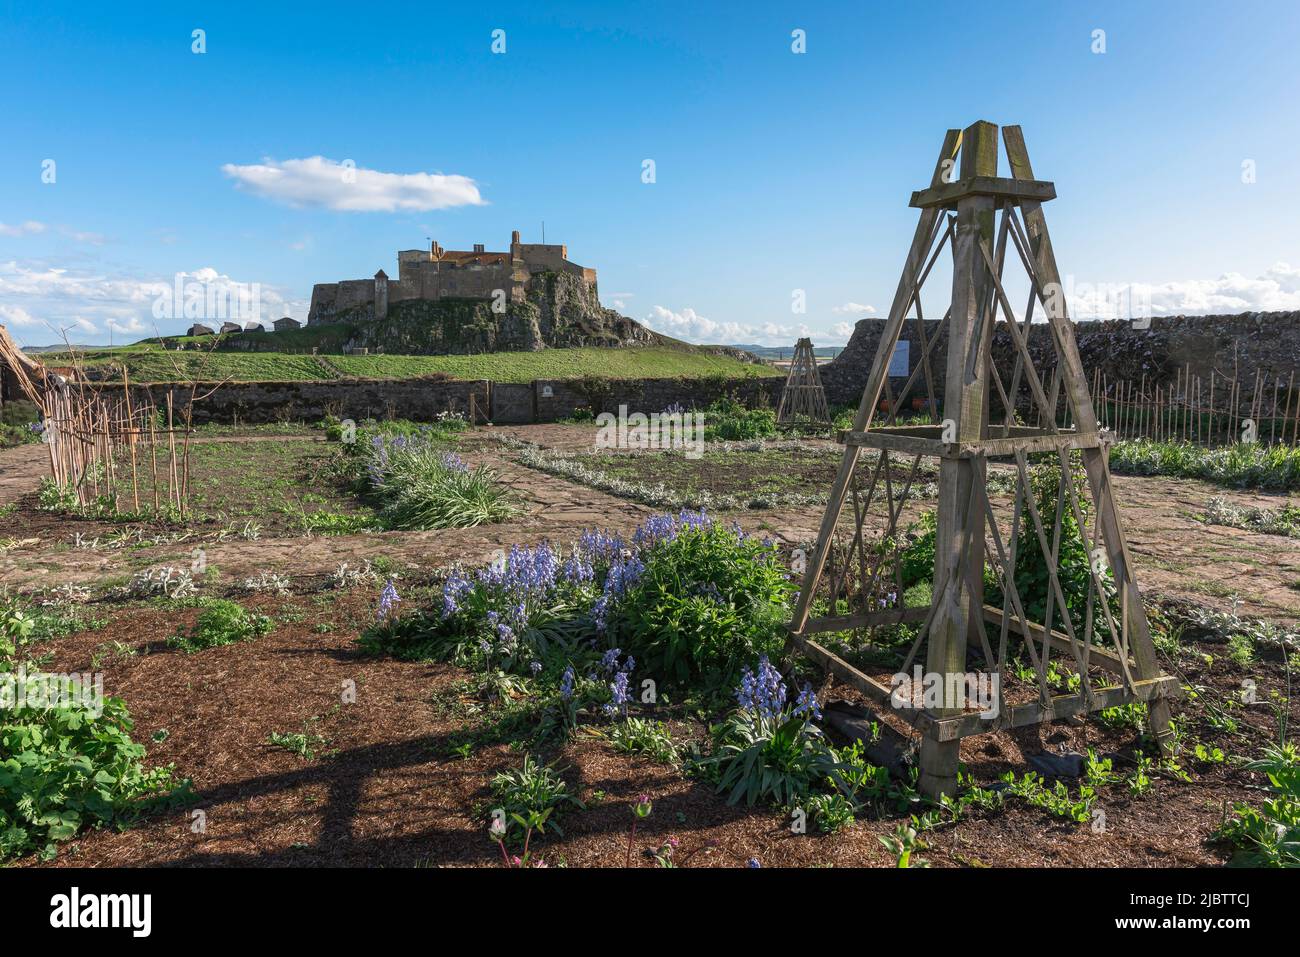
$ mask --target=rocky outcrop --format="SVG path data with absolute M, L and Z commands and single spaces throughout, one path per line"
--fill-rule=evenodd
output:
M 500 312 L 494 310 L 492 300 L 466 299 L 411 300 L 392 303 L 385 319 L 366 321 L 365 317 L 340 313 L 334 322 L 349 325 L 348 347 L 392 354 L 472 354 L 505 351 L 534 351 L 546 348 L 590 346 L 627 346 L 661 344 L 668 341 L 633 320 L 601 306 L 592 287 L 571 275 L 549 272 L 535 279 L 524 302 L 506 302 Z

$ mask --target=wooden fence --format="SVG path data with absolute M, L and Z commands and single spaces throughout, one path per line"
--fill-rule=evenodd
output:
M 1206 445 L 1219 445 L 1247 441 L 1269 444 L 1297 444 L 1300 433 L 1300 397 L 1296 392 L 1295 374 L 1270 380 L 1260 371 L 1251 378 L 1229 377 L 1212 372 L 1207 382 L 1186 368 L 1178 370 L 1173 383 L 1153 383 L 1145 379 L 1112 381 L 1099 369 L 1093 371 L 1092 392 L 1100 424 L 1122 440 L 1143 438 L 1158 441 L 1183 441 Z

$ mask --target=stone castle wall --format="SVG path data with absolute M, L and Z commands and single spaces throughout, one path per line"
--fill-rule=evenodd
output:
M 1129 321 L 1079 322 L 1074 325 L 1080 354 L 1090 385 L 1095 369 L 1100 369 L 1107 382 L 1128 381 L 1137 386 L 1144 378 L 1148 385 L 1167 386 L 1187 370 L 1201 378 L 1207 391 L 1212 371 L 1217 379 L 1237 377 L 1245 394 L 1253 392 L 1257 371 L 1264 386 L 1287 388 L 1294 374 L 1296 387 L 1300 389 L 1300 312 L 1274 312 L 1221 316 L 1181 316 L 1152 318 L 1148 329 L 1138 329 Z M 819 369 L 830 403 L 856 404 L 861 398 L 885 321 L 881 319 L 859 320 L 848 345 L 835 360 Z M 1039 369 L 1050 370 L 1055 363 L 1049 328 L 1044 322 L 1031 325 L 1029 347 Z M 993 342 L 993 356 L 999 370 L 1011 370 L 1015 360 L 1014 343 L 1001 323 Z M 931 351 L 931 367 L 935 375 L 934 394 L 941 397 L 946 359 L 946 335 Z M 922 352 L 914 321 L 906 322 L 901 339 L 908 341 L 909 373 L 919 365 Z M 927 342 L 938 334 L 939 321 L 926 321 Z M 919 374 L 911 395 L 925 395 L 924 373 Z M 890 377 L 895 392 L 905 383 L 905 377 Z
M 720 397 L 732 395 L 750 407 L 776 407 L 784 381 L 779 377 L 678 379 L 536 380 L 530 383 L 503 383 L 431 377 L 417 379 L 199 383 L 198 394 L 213 393 L 194 405 L 194 423 L 263 423 L 319 420 L 328 415 L 359 420 L 369 417 L 398 417 L 427 422 L 450 410 L 468 416 L 471 396 L 480 415 L 490 415 L 496 423 L 554 422 L 583 411 L 617 413 L 620 405 L 627 405 L 629 412 L 660 413 L 676 403 L 688 409 L 705 407 Z M 137 405 L 149 394 L 158 407 L 164 407 L 169 390 L 178 408 L 186 401 L 190 388 L 164 384 L 132 386 Z
M 522 302 L 538 276 L 554 273 L 575 277 L 596 291 L 596 271 L 567 260 L 567 246 L 551 244 L 525 244 L 517 242 L 517 232 L 508 253 L 487 252 L 478 247 L 470 254 L 450 253 L 440 260 L 421 250 L 407 250 L 398 252 L 398 277 L 386 279 L 388 304 L 415 300 L 466 299 L 490 300 L 502 293 L 509 302 Z M 377 290 L 382 278 L 315 284 L 308 316 L 309 324 L 349 321 L 370 321 L 385 316 L 386 308 L 376 309 Z M 461 261 L 460 256 L 477 254 L 491 261 Z

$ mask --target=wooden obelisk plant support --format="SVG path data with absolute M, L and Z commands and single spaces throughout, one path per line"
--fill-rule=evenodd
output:
M 777 420 L 778 424 L 813 428 L 829 426 L 831 422 L 825 391 L 821 381 L 812 344 L 810 338 L 800 338 L 796 344 L 789 372 L 778 407 Z
M 1176 679 L 1161 675 L 1111 485 L 1107 456 L 1109 434 L 1099 431 L 1042 209 L 1056 195 L 1053 183 L 1035 180 L 1019 126 L 1002 129 L 1011 177 L 998 176 L 998 126 L 980 121 L 963 131 L 949 130 L 928 187 L 911 197 L 920 218 L 852 429 L 838 436 L 845 447 L 790 627 L 790 645 L 910 724 L 920 736 L 920 789 L 930 797 L 954 792 L 961 738 L 1134 702 L 1147 702 L 1150 728 L 1164 749 L 1172 745 L 1169 702 L 1179 691 Z M 870 676 L 817 643 L 816 635 L 896 627 L 902 622 L 918 627 L 899 673 L 910 675 L 923 659 L 926 680 L 938 679 L 939 694 L 926 701 L 891 693 L 891 679 Z M 905 538 L 899 519 L 925 459 L 938 461 L 937 533 L 930 606 L 905 607 L 898 562 Z M 1016 585 L 1017 543 L 1027 539 L 1041 550 L 1050 577 L 1043 620 L 1031 620 Z M 1089 555 L 1086 600 L 1083 628 L 1073 624 L 1059 572 L 1063 535 L 1077 535 Z M 941 416 L 931 400 L 931 425 L 899 427 L 895 416 L 919 378 L 934 397 L 931 357 L 938 340 L 947 339 Z M 952 294 L 938 331 L 927 338 L 920 290 L 945 246 L 952 256 Z M 915 322 L 915 365 L 896 397 L 886 373 L 908 316 Z M 1012 643 L 1027 651 L 1038 686 L 1007 699 L 1007 659 Z M 1039 306 L 1051 328 L 1056 361 L 1037 368 L 1026 343 L 1030 324 Z M 1031 292 L 1022 318 L 1017 320 L 1003 286 L 1003 267 L 1008 257 L 1024 266 Z M 1054 514 L 1037 506 L 1030 463 L 1042 459 L 1060 468 Z M 1000 461 L 1015 484 L 1014 500 L 993 508 L 987 487 L 989 461 Z M 990 346 L 995 332 L 1010 336 L 1016 358 L 1012 369 L 996 369 Z M 1050 666 L 1078 675 L 1078 691 L 1054 695 L 1048 679 Z M 995 708 L 983 708 L 970 696 L 971 676 L 995 693 Z M 984 602 L 985 566 L 1003 594 L 1000 606 Z M 837 525 L 846 519 L 848 548 L 837 547 Z M 884 396 L 885 422 L 872 421 Z

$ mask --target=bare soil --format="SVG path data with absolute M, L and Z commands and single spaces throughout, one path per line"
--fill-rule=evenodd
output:
M 475 720 L 445 702 L 465 673 L 450 665 L 409 663 L 359 656 L 354 639 L 374 617 L 376 590 L 319 591 L 340 563 L 387 557 L 411 583 L 453 562 L 479 564 L 513 543 L 570 542 L 586 527 L 632 530 L 651 509 L 521 467 L 508 450 L 475 431 L 461 444 L 468 460 L 490 464 L 517 494 L 523 512 L 506 525 L 435 532 L 388 532 L 329 537 L 271 533 L 256 541 L 206 541 L 200 528 L 181 541 L 116 548 L 101 544 L 113 527 L 37 510 L 32 491 L 46 464 L 41 445 L 0 451 L 0 504 L 16 506 L 0 518 L 0 587 L 24 591 L 71 582 L 104 585 L 157 565 L 187 565 L 197 540 L 220 573 L 206 588 L 215 593 L 264 570 L 289 576 L 295 596 L 240 598 L 278 620 L 272 634 L 251 642 L 186 655 L 161 643 L 198 611 L 96 603 L 108 625 L 45 642 L 54 670 L 87 670 L 95 655 L 109 693 L 125 698 L 154 763 L 172 763 L 193 780 L 198 801 L 191 807 L 155 816 L 124 832 L 102 831 L 82 836 L 51 865 L 498 865 L 499 852 L 484 833 L 492 776 L 522 760 L 506 743 L 485 745 L 463 760 L 449 751 Z M 691 865 L 738 866 L 755 857 L 765 865 L 893 865 L 880 840 L 906 818 L 896 813 L 860 820 L 838 836 L 794 835 L 779 810 L 731 808 L 708 787 L 650 759 L 619 754 L 598 737 L 580 734 L 553 758 L 588 807 L 564 816 L 565 837 L 547 836 L 541 847 L 550 864 L 621 866 L 628 850 L 629 803 L 644 792 L 656 805 L 634 848 L 634 863 L 651 866 L 643 850 L 672 835 Z M 922 857 L 936 866 L 1202 866 L 1222 863 L 1229 851 L 1207 840 L 1233 800 L 1259 801 L 1259 779 L 1227 764 L 1190 767 L 1191 783 L 1162 776 L 1140 797 L 1115 784 L 1100 795 L 1109 825 L 1103 834 L 1015 802 L 928 833 Z M 1115 483 L 1144 590 L 1292 625 L 1300 616 L 1300 544 L 1297 540 L 1202 524 L 1197 518 L 1211 495 L 1277 508 L 1280 497 L 1229 491 L 1192 481 L 1117 477 Z M 1220 645 L 1195 646 L 1166 664 L 1202 693 L 1184 708 L 1189 738 L 1252 757 L 1276 732 L 1277 711 L 1269 696 L 1287 687 L 1279 662 L 1234 665 Z M 1136 732 L 1071 720 L 1043 728 L 985 735 L 962 742 L 962 759 L 986 786 L 1007 770 L 1024 773 L 1026 754 L 1065 749 L 1112 754 L 1122 774 L 1132 771 Z M 822 512 L 814 508 L 728 516 L 791 545 L 812 542 Z M 536 426 L 495 430 L 559 449 L 590 447 L 590 427 Z M 329 740 L 314 758 L 305 759 L 267 743 L 268 734 L 306 729 Z M 1240 721 L 1236 732 L 1218 731 L 1207 722 L 1207 704 L 1217 703 Z M 670 715 L 675 737 L 699 739 L 705 732 L 698 720 Z M 1260 705 L 1232 705 L 1246 677 L 1258 684 Z M 355 682 L 356 703 L 342 704 L 344 682 Z M 822 698 L 855 697 L 842 687 L 827 687 Z M 909 502 L 909 516 L 930 506 Z

